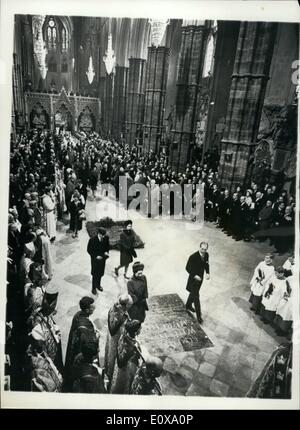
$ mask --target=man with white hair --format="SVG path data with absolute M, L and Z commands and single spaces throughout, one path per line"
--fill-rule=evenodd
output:
M 111 307 L 108 313 L 108 328 L 106 344 L 105 349 L 104 368 L 109 381 L 108 388 L 109 388 L 111 383 L 115 367 L 117 354 L 117 349 L 120 336 L 125 322 L 130 319 L 128 311 L 132 305 L 133 301 L 129 294 L 122 294 L 119 298 L 117 302 Z

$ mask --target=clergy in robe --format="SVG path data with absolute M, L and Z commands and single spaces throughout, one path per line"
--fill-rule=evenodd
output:
M 38 335 L 39 339 L 43 342 L 43 349 L 51 359 L 58 370 L 61 374 L 63 370 L 62 352 L 61 341 L 61 334 L 59 326 L 56 323 L 54 319 L 53 314 L 55 310 L 55 305 L 52 303 L 48 303 L 46 296 L 44 296 L 41 308 L 32 313 L 32 314 L 27 321 L 27 326 L 32 336 Z
M 162 391 L 161 386 L 157 378 L 161 375 L 163 369 L 163 365 L 162 360 L 156 357 L 149 355 L 140 365 L 132 382 L 130 394 L 137 395 L 162 395 Z
M 278 335 L 284 336 L 288 336 L 291 334 L 293 322 L 293 301 L 294 293 L 297 283 L 296 275 L 294 275 L 289 277 L 285 280 L 286 284 L 286 290 L 283 297 L 280 301 L 277 307 L 276 314 L 273 322 L 275 328 Z
M 48 280 L 46 275 L 43 269 L 43 262 L 33 262 L 30 266 L 28 277 L 29 278 L 29 282 L 25 284 L 24 290 L 25 312 L 26 318 L 29 318 L 32 313 L 42 306 L 43 299 L 45 294 L 45 284 Z
M 276 311 L 278 306 L 286 291 L 286 283 L 284 274 L 284 270 L 282 267 L 278 267 L 275 271 L 275 273 L 269 280 L 266 284 L 262 299 L 261 304 L 260 314 L 262 319 L 265 323 L 272 323 L 275 317 Z
M 133 264 L 133 274 L 132 278 L 128 281 L 127 286 L 128 294 L 132 297 L 133 303 L 128 312 L 131 319 L 135 319 L 144 322 L 146 315 L 146 311 L 148 311 L 148 307 L 147 300 L 148 296 L 147 279 L 143 273 L 144 265 L 138 261 Z
M 292 365 L 292 354 L 293 346 L 292 342 L 287 342 L 289 343 L 282 344 L 274 351 L 248 392 L 246 397 L 253 398 L 280 399 L 291 399 Z
M 24 368 L 28 383 L 28 390 L 34 392 L 61 392 L 63 385 L 63 379 L 61 374 L 47 353 L 44 349 L 43 342 L 39 337 L 39 333 L 33 333 L 31 337 L 31 341 L 26 353 L 25 364 Z
M 73 392 L 78 393 L 95 393 L 102 394 L 106 393 L 106 390 L 104 381 L 103 372 L 99 365 L 98 360 L 98 350 L 97 345 L 93 342 L 84 342 L 82 346 L 82 352 L 75 357 L 73 371 Z
M 99 344 L 99 332 L 93 323 L 90 318 L 94 311 L 95 310 L 94 299 L 87 297 L 83 297 L 79 303 L 80 309 L 73 318 L 68 340 L 67 348 L 66 352 L 65 369 L 64 377 L 65 391 L 71 391 L 73 382 L 72 378 L 74 361 L 77 355 L 82 352 L 82 347 L 83 343 L 91 342 L 98 346 Z
M 43 208 L 46 224 L 46 231 L 51 241 L 55 240 L 56 234 L 56 227 L 55 212 L 54 214 L 55 208 L 55 199 L 51 190 L 50 187 L 46 187 L 45 192 L 45 193 L 42 198 L 42 202 Z
M 45 232 L 42 228 L 38 228 L 36 231 L 36 237 L 37 235 L 35 242 L 36 252 L 35 257 L 36 255 L 36 259 L 43 260 L 44 262 L 44 268 L 45 272 L 47 275 L 50 281 L 53 276 L 53 258 L 52 258 L 50 242 L 49 238 Z
M 288 258 L 283 265 L 283 267 L 285 270 L 285 276 L 288 277 L 293 275 L 295 271 L 295 263 L 294 254 L 290 254 Z
M 141 356 L 141 346 L 136 338 L 139 334 L 141 330 L 141 322 L 137 320 L 132 320 L 127 322 L 126 323 L 123 332 L 118 343 L 117 356 L 117 364 L 118 366 L 115 378 L 113 378 L 111 389 L 111 394 L 129 394 L 131 390 L 131 386 L 140 362 Z
M 104 368 L 109 381 L 109 387 L 111 382 L 116 363 L 117 351 L 118 344 L 124 324 L 130 318 L 127 311 L 129 310 L 133 302 L 131 297 L 127 294 L 122 294 L 119 298 L 118 302 L 114 304 L 108 313 L 108 328 L 106 344 L 105 349 Z
M 251 295 L 249 301 L 251 304 L 251 310 L 255 311 L 255 313 L 259 313 L 262 297 L 266 284 L 270 279 L 273 275 L 275 271 L 273 264 L 273 254 L 266 254 L 264 260 L 259 263 L 256 267 L 252 278 L 250 283 Z

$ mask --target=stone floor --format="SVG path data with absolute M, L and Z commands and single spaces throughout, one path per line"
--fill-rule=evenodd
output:
M 178 294 L 185 303 L 187 296 L 185 288 L 187 277 L 185 266 L 188 256 L 198 249 L 200 241 L 206 240 L 209 244 L 211 279 L 203 283 L 201 290 L 201 301 L 204 322 L 202 328 L 215 346 L 195 351 L 171 354 L 164 358 L 164 372 L 160 379 L 164 394 L 197 396 L 244 397 L 253 381 L 259 373 L 270 354 L 283 339 L 278 337 L 270 327 L 265 325 L 249 309 L 249 283 L 254 267 L 263 257 L 265 252 L 273 250 L 267 243 L 236 242 L 225 234 L 208 223 L 198 230 L 194 230 L 183 221 L 143 219 L 134 213 L 123 213 L 119 214 L 121 219 L 134 218 L 134 228 L 145 243 L 145 248 L 138 250 L 138 259 L 144 263 L 148 282 L 149 295 Z M 73 315 L 79 310 L 78 301 L 85 295 L 91 295 L 90 258 L 86 251 L 88 240 L 88 235 L 84 225 L 78 239 L 73 239 L 68 231 L 68 221 L 58 223 L 57 240 L 52 246 L 55 263 L 55 270 L 52 285 L 59 288 L 59 295 L 56 320 L 61 328 L 64 354 Z M 116 279 L 113 270 L 119 261 L 119 251 L 111 251 L 103 281 L 104 293 L 99 293 L 95 302 L 96 309 L 93 315 L 95 323 L 101 331 L 101 350 L 103 352 L 107 328 L 107 312 L 119 294 L 126 291 L 126 285 L 123 273 Z M 115 217 L 115 207 L 113 202 L 100 198 L 99 191 L 96 200 L 87 199 L 87 220 L 94 221 L 104 216 Z M 286 256 L 276 256 L 276 264 L 280 264 L 285 260 Z M 143 341 L 142 332 L 139 339 Z

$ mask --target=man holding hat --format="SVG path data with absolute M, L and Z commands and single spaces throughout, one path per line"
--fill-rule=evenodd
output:
M 123 231 L 120 236 L 120 265 L 115 269 L 115 273 L 118 277 L 118 272 L 121 267 L 125 267 L 124 277 L 128 280 L 127 274 L 128 268 L 130 263 L 134 260 L 132 259 L 138 257 L 134 249 L 135 235 L 132 229 L 132 222 L 133 221 L 129 220 L 125 222 L 125 227 Z
M 141 262 L 135 262 L 133 265 L 133 276 L 128 282 L 127 286 L 128 294 L 132 297 L 133 303 L 131 307 L 128 312 L 131 319 L 135 319 L 144 322 L 148 308 L 147 301 L 148 296 L 147 281 L 147 277 L 143 274 L 144 266 Z
M 101 284 L 101 280 L 103 275 L 105 271 L 106 259 L 109 258 L 109 239 L 104 228 L 99 227 L 97 236 L 91 237 L 89 240 L 87 250 L 91 258 L 91 264 L 92 286 L 92 294 L 96 294 L 98 289 L 99 291 L 103 291 Z

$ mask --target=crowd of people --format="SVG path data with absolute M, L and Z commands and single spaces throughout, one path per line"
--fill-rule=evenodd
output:
M 236 240 L 263 240 L 270 237 L 270 243 L 275 245 L 277 251 L 282 253 L 292 249 L 294 240 L 295 202 L 295 197 L 291 195 L 278 184 L 267 177 L 258 184 L 252 181 L 245 187 L 237 186 L 231 190 L 221 187 L 218 172 L 218 153 L 216 149 L 211 153 L 206 153 L 201 163 L 198 159 L 187 165 L 184 172 L 175 172 L 168 164 L 167 157 L 163 154 L 157 155 L 152 152 L 145 154 L 141 153 L 137 147 L 122 146 L 115 142 L 104 140 L 96 133 L 86 134 L 82 132 L 77 134 L 78 144 L 72 144 L 72 140 L 68 139 L 59 154 L 59 159 L 65 171 L 72 169 L 72 174 L 75 175 L 85 198 L 87 194 L 86 187 L 90 187 L 94 197 L 98 181 L 103 184 L 109 184 L 114 185 L 118 198 L 120 178 L 125 176 L 127 183 L 127 188 L 134 184 L 143 184 L 149 189 L 149 200 L 157 203 L 158 212 L 150 216 L 161 214 L 164 210 L 160 190 L 176 184 L 183 190 L 185 185 L 191 185 L 193 198 L 191 203 L 192 211 L 184 214 L 184 192 L 181 213 L 195 222 L 197 218 L 193 210 L 197 200 L 197 185 L 204 185 L 204 219 L 214 224 Z M 167 215 L 174 215 L 174 203 L 176 196 L 176 190 L 168 196 Z M 65 183 L 68 189 L 75 186 L 72 179 L 68 179 L 65 173 Z M 129 204 L 133 197 L 128 197 Z
M 220 186 L 218 175 L 218 158 L 217 151 L 205 155 L 202 163 L 196 160 L 185 168 L 184 172 L 173 172 L 164 154 L 141 154 L 139 149 L 104 140 L 96 133 L 86 134 L 82 132 L 75 134 L 31 130 L 21 134 L 11 143 L 9 210 L 8 221 L 7 294 L 6 332 L 7 376 L 11 376 L 9 384 L 11 390 L 102 392 L 144 394 L 162 394 L 157 379 L 162 370 L 162 364 L 158 358 L 143 352 L 137 338 L 147 311 L 147 286 L 141 263 L 136 262 L 133 266 L 134 273 L 130 280 L 127 274 L 129 265 L 135 255 L 130 235 L 131 223 L 127 223 L 121 236 L 121 243 L 124 249 L 130 249 L 130 255 L 124 251 L 119 266 L 114 269 L 117 277 L 122 266 L 125 270 L 124 276 L 128 281 L 128 294 L 121 296 L 108 314 L 108 332 L 104 367 L 100 369 L 99 352 L 99 333 L 89 318 L 94 309 L 94 299 L 85 296 L 80 302 L 80 311 L 74 317 L 70 333 L 65 364 L 63 366 L 60 332 L 54 318 L 58 295 L 51 281 L 53 274 L 53 263 L 51 247 L 56 238 L 56 221 L 69 214 L 69 230 L 75 240 L 82 227 L 82 223 L 85 218 L 85 207 L 89 188 L 93 199 L 99 182 L 113 184 L 118 194 L 120 177 L 125 177 L 129 188 L 131 184 L 138 183 L 147 186 L 152 199 L 157 199 L 160 213 L 161 207 L 159 188 L 165 184 L 192 185 L 195 198 L 198 184 L 204 184 L 204 213 L 206 221 L 212 222 L 236 240 L 250 240 L 267 237 L 271 227 L 275 228 L 272 240 L 279 252 L 284 252 L 293 247 L 293 233 L 283 242 L 277 232 L 280 227 L 294 229 L 295 199 L 277 186 L 267 183 L 258 185 L 253 182 L 245 189 L 238 187 L 232 192 Z M 291 283 L 283 269 L 269 270 L 259 267 L 251 284 L 253 305 L 266 321 L 273 322 L 287 335 L 291 332 L 278 318 L 285 318 L 279 309 L 291 306 Z M 92 261 L 93 294 L 102 289 L 98 269 L 94 274 Z M 269 305 L 271 296 L 279 300 L 276 307 Z M 258 285 L 264 286 L 260 295 L 256 293 Z M 170 215 L 174 214 L 170 195 Z M 196 222 L 194 214 L 184 214 Z M 100 230 L 98 236 L 105 237 L 106 233 Z M 90 246 L 89 253 L 93 260 L 93 252 Z M 196 316 L 201 320 L 200 310 Z

